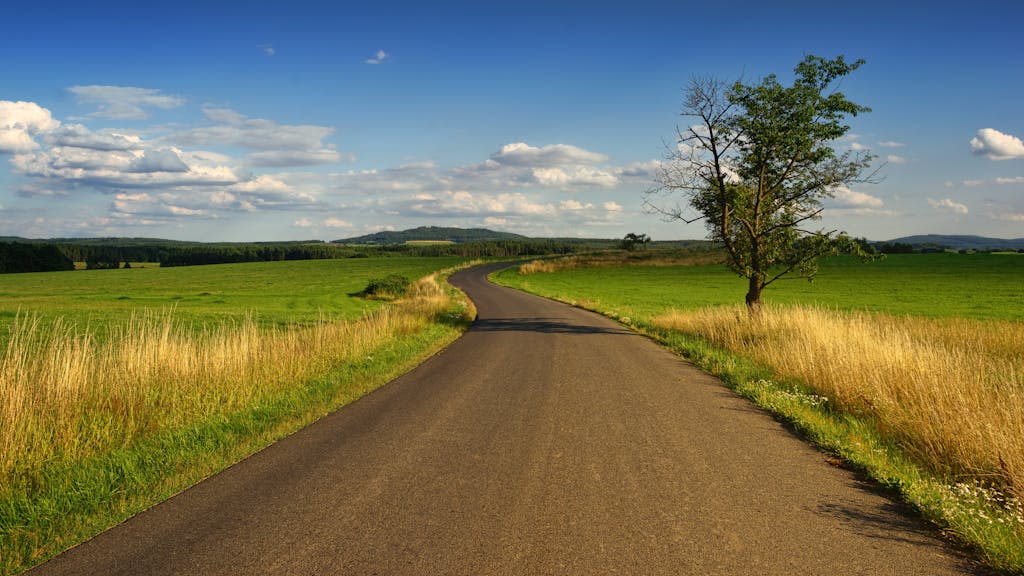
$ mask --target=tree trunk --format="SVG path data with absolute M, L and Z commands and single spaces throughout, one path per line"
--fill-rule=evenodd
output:
M 745 298 L 750 318 L 759 318 L 761 315 L 762 304 L 761 303 L 761 294 L 763 287 L 762 281 L 756 277 L 750 277 L 748 291 Z

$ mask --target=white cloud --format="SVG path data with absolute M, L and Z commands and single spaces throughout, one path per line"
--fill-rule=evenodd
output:
M 136 87 L 96 85 L 74 86 L 68 89 L 82 103 L 96 105 L 98 110 L 88 115 L 95 117 L 122 120 L 137 120 L 146 119 L 149 115 L 145 108 L 173 109 L 182 106 L 185 102 L 184 98 L 163 94 L 160 90 Z
M 937 210 L 951 212 L 955 214 L 968 214 L 968 208 L 965 204 L 958 203 L 948 198 L 940 200 L 935 200 L 928 197 L 928 204 Z
M 118 151 L 138 149 L 141 143 L 140 137 L 120 134 L 116 132 L 95 132 L 91 131 L 81 124 L 63 124 L 58 128 L 49 132 L 45 135 L 46 143 L 50 146 L 60 146 L 82 148 L 104 151 Z
M 210 217 L 208 210 L 177 205 L 171 202 L 169 198 L 163 198 L 147 193 L 122 193 L 116 195 L 111 205 L 111 212 L 114 217 L 142 217 L 161 221 L 183 217 Z
M 1005 185 L 1020 184 L 1024 183 L 1024 176 L 1017 176 L 1015 177 L 1000 177 L 990 180 L 979 179 L 963 181 L 963 184 L 968 187 L 976 187 L 988 185 Z
M 260 45 L 258 47 L 265 55 L 269 57 L 273 57 L 276 53 L 276 49 L 272 45 L 268 44 Z
M 354 227 L 351 223 L 335 217 L 329 217 L 323 221 L 323 226 L 330 228 L 341 228 L 350 229 Z
M 572 168 L 532 168 L 533 179 L 538 183 L 546 187 L 566 188 L 584 186 L 591 186 L 612 187 L 619 183 L 618 177 L 611 173 L 590 167 L 583 166 Z
M 574 146 L 563 144 L 557 144 L 540 147 L 534 147 L 522 142 L 505 144 L 497 153 L 491 155 L 491 159 L 500 164 L 508 166 L 519 166 L 542 167 L 582 164 L 592 164 L 604 162 L 608 159 L 606 155 L 588 151 Z
M 368 59 L 364 60 L 364 63 L 372 65 L 377 65 L 382 63 L 391 56 L 382 49 L 376 52 L 374 56 Z
M 885 204 L 880 198 L 865 193 L 852 190 L 845 186 L 841 186 L 833 190 L 833 198 L 831 204 L 838 208 L 880 208 Z
M 585 204 L 573 199 L 568 200 L 564 200 L 559 203 L 559 208 L 562 210 L 567 210 L 576 211 L 593 208 L 593 204 L 589 203 Z
M 313 222 L 307 218 L 302 218 L 294 221 L 292 225 L 293 227 L 304 228 L 310 228 L 314 226 Z
M 495 216 L 509 215 L 532 216 L 554 215 L 558 210 L 552 205 L 533 201 L 527 196 L 521 193 L 473 193 L 466 191 L 445 191 L 436 194 L 428 195 L 419 195 L 407 201 L 398 201 L 396 208 L 399 213 L 434 216 L 460 216 L 464 215 Z
M 881 198 L 865 193 L 853 190 L 845 186 L 840 186 L 832 191 L 833 197 L 825 202 L 826 213 L 830 215 L 877 216 L 894 216 L 895 212 L 885 208 L 884 202 Z
M 647 183 L 653 180 L 658 171 L 662 167 L 662 162 L 658 160 L 650 160 L 643 162 L 634 162 L 618 168 L 614 170 L 615 175 L 621 178 L 639 179 Z
M 610 201 L 603 203 L 602 207 L 609 212 L 620 212 L 623 210 L 623 206 L 613 201 Z
M 973 154 L 986 156 L 992 160 L 1024 159 L 1024 141 L 1017 137 L 991 128 L 985 128 L 978 131 L 976 136 L 970 142 Z
M 907 163 L 907 158 L 896 155 L 891 154 L 887 156 L 886 161 L 892 164 L 903 164 Z
M 52 118 L 50 111 L 32 102 L 16 101 L 0 101 L 0 153 L 18 153 L 32 151 L 40 146 L 33 138 L 34 135 L 54 130 L 60 126 L 60 122 Z
M 131 164 L 127 171 L 132 172 L 147 173 L 150 172 L 176 172 L 180 173 L 189 171 L 189 167 L 182 161 L 175 150 L 171 149 L 152 149 L 147 151 L 143 151 L 141 156 L 137 157 Z
M 859 151 L 868 150 L 869 148 L 870 147 L 855 141 L 850 144 L 850 149 L 854 151 Z
M 299 166 L 339 162 L 343 157 L 332 146 L 322 141 L 334 132 L 332 127 L 312 125 L 287 125 L 264 119 L 249 118 L 232 110 L 213 107 L 204 107 L 204 114 L 207 119 L 218 124 L 185 131 L 168 136 L 167 140 L 182 146 L 229 146 L 255 150 L 247 159 L 256 166 Z
M 905 144 L 900 142 L 892 141 L 881 141 L 877 143 L 881 147 L 892 148 L 896 148 L 905 146 Z
M 179 158 L 175 163 L 173 151 L 156 149 L 124 150 L 97 150 L 73 147 L 53 147 L 48 150 L 16 155 L 10 160 L 14 171 L 23 175 L 74 185 L 84 185 L 100 189 L 149 188 L 170 188 L 184 186 L 221 186 L 237 183 L 242 179 L 232 168 L 225 166 L 188 166 Z

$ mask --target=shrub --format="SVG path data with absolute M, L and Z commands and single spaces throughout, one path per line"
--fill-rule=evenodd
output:
M 361 294 L 365 297 L 378 299 L 391 300 L 405 295 L 411 284 L 411 282 L 407 277 L 396 274 L 391 274 L 382 278 L 375 278 L 370 280 L 367 286 Z

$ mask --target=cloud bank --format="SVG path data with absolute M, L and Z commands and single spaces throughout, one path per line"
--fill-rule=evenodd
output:
M 290 211 L 289 227 L 330 234 L 358 228 L 353 222 L 385 222 L 451 220 L 453 225 L 494 226 L 536 234 L 565 234 L 567 226 L 576 233 L 620 224 L 629 211 L 608 196 L 628 189 L 634 193 L 647 186 L 660 163 L 654 160 L 623 165 L 610 164 L 608 155 L 565 143 L 537 145 L 511 141 L 474 163 L 442 168 L 432 161 L 419 161 L 383 169 L 303 172 L 307 166 L 340 164 L 353 156 L 339 152 L 329 140 L 335 133 L 333 127 L 308 124 L 287 125 L 270 119 L 250 117 L 229 108 L 206 105 L 196 124 L 165 127 L 163 133 L 116 129 L 94 130 L 78 122 L 60 122 L 49 110 L 31 102 L 0 101 L 0 154 L 7 155 L 10 172 L 24 181 L 17 189 L 18 197 L 91 207 L 79 216 L 63 216 L 66 229 L 115 235 L 126 228 L 184 224 L 252 214 Z M 176 107 L 184 101 L 153 90 L 76 87 L 76 93 L 101 107 L 96 117 L 132 119 L 149 107 Z

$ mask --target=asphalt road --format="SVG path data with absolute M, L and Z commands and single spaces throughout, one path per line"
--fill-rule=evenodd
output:
M 972 568 L 899 505 L 846 470 L 829 465 L 826 457 L 714 380 L 663 349 L 602 317 L 485 282 L 486 267 L 460 273 L 451 279 L 475 300 L 480 319 L 464 337 L 417 369 L 321 421 L 37 568 L 32 575 L 241 574 L 594 574 L 788 574 L 968 574 Z

